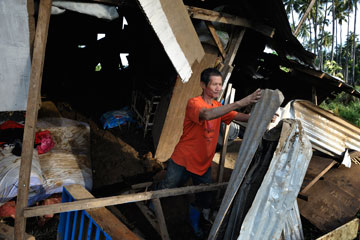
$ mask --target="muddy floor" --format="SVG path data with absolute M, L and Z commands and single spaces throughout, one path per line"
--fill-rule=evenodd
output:
M 144 138 L 142 128 L 134 124 L 126 125 L 112 129 L 107 130 L 103 130 L 99 121 L 88 116 L 75 111 L 63 103 L 58 103 L 56 107 L 60 112 L 63 117 L 89 123 L 91 130 L 91 156 L 93 175 L 93 187 L 92 194 L 96 197 L 101 197 L 118 195 L 128 191 L 133 184 L 146 182 L 159 181 L 164 175 L 166 171 L 166 164 L 157 162 L 153 157 L 154 147 L 150 133 Z M 190 202 L 194 200 L 194 195 L 182 195 L 184 196 L 170 197 L 161 199 L 164 214 L 170 238 L 175 240 L 190 239 L 188 240 L 197 239 L 193 233 L 188 220 L 188 209 Z M 161 239 L 158 233 L 155 231 L 135 204 L 124 204 L 116 206 L 123 215 L 122 222 L 126 224 L 128 228 L 136 233 L 145 239 Z M 51 219 L 43 222 L 41 218 L 31 218 L 27 220 L 27 232 L 33 235 L 38 239 L 56 239 L 58 220 L 59 222 L 59 214 L 57 214 Z M 241 144 L 241 140 L 237 139 L 234 143 L 229 146 L 225 166 L 224 179 L 225 181 L 229 179 L 237 157 L 237 154 Z M 313 227 L 310 223 L 303 219 L 303 223 L 305 239 L 314 239 L 322 235 L 320 231 Z M 220 156 L 219 152 L 215 155 L 212 167 L 212 175 L 215 180 L 218 168 L 218 161 Z M 211 228 L 210 223 L 202 219 L 200 223 L 205 232 L 205 237 Z M 13 226 L 13 220 L 9 219 L 4 219 L 5 223 Z

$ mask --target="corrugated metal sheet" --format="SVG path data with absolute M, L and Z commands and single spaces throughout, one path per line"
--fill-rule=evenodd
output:
M 271 90 L 267 89 L 263 91 L 262 97 L 252 110 L 250 118 L 244 135 L 244 139 L 241 145 L 236 162 L 235 167 L 233 171 L 218 213 L 210 232 L 208 239 L 215 239 L 227 213 L 241 184 L 250 165 L 252 159 L 256 151 L 268 124 L 271 120 L 276 111 L 281 104 L 284 98 L 282 94 L 279 90 Z
M 309 163 L 312 155 L 312 151 L 311 144 L 305 133 L 299 120 L 283 119 L 283 126 L 279 142 L 268 170 L 252 204 L 252 205 L 246 216 L 241 228 L 238 240 L 253 239 L 279 239 L 291 210 L 292 210 L 298 194 Z
M 324 110 L 308 101 L 300 100 L 288 102 L 285 108 L 285 112 L 282 114 L 282 118 L 287 118 L 298 119 L 301 121 L 305 131 L 311 142 L 314 149 L 318 150 L 331 156 L 342 157 L 346 150 L 349 149 L 360 151 L 360 128 L 327 111 Z
M 286 219 L 285 224 L 285 226 L 283 230 L 283 239 L 286 240 L 299 240 L 304 239 L 304 236 L 302 226 L 299 209 L 297 201 L 294 201 L 294 204 L 292 208 L 289 212 Z

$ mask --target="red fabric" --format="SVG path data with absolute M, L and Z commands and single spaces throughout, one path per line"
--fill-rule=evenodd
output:
M 24 128 L 24 125 L 18 123 L 14 121 L 9 120 L 7 121 L 6 121 L 1 124 L 0 125 L 0 130 L 3 130 L 11 128 Z M 0 142 L 0 146 L 1 146 L 7 142 Z
M 11 128 L 24 128 L 24 125 L 18 123 L 14 121 L 9 120 L 7 121 L 6 121 L 0 125 L 0 130 L 3 130 Z
M 15 218 L 15 212 L 16 206 L 15 201 L 11 201 L 7 202 L 0 207 L 0 218 L 5 218 L 10 217 Z
M 238 112 L 232 111 L 219 118 L 207 121 L 205 120 L 199 120 L 199 114 L 201 109 L 206 108 L 215 108 L 221 106 L 221 104 L 213 99 L 212 106 L 206 103 L 200 95 L 199 97 L 191 98 L 188 102 L 186 110 L 183 129 L 183 133 L 178 144 L 176 146 L 171 158 L 177 164 L 184 167 L 189 171 L 198 175 L 202 175 L 207 171 L 211 164 L 216 148 L 221 122 L 222 121 L 228 124 L 234 119 Z
M 37 146 L 38 154 L 42 154 L 47 152 L 51 150 L 54 146 L 55 144 L 50 134 L 50 131 L 46 130 L 44 131 L 43 131 L 36 133 L 35 138 L 35 144 L 40 144 Z

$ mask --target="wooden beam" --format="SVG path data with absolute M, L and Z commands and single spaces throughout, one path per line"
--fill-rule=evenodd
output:
M 329 165 L 314 178 L 307 186 L 303 188 L 299 194 L 304 195 L 318 180 L 325 174 L 337 163 L 336 161 L 332 161 Z
M 161 239 L 164 240 L 168 240 L 170 239 L 169 236 L 163 212 L 160 200 L 157 198 L 155 199 L 153 199 L 152 202 L 154 206 L 155 210 L 155 212 L 158 222 L 160 231 Z
M 40 93 L 45 53 L 51 10 L 52 0 L 41 0 L 40 3 L 34 45 L 34 54 L 33 54 L 31 71 L 28 96 L 26 114 L 21 161 L 19 173 L 18 190 L 16 209 L 15 228 L 15 239 L 24 239 L 26 224 L 26 220 L 24 217 L 24 209 L 27 205 L 28 201 L 28 192 L 32 162 L 34 143 L 35 128 L 37 119 L 38 107 L 38 101 Z
M 141 201 L 165 197 L 182 195 L 207 191 L 213 191 L 227 186 L 227 183 L 216 183 L 216 184 L 192 186 L 179 188 L 158 190 L 159 191 L 153 191 L 138 193 L 122 195 L 117 196 L 94 199 L 81 200 L 73 202 L 62 203 L 50 205 L 31 207 L 26 208 L 24 212 L 24 216 L 27 217 L 41 216 L 47 214 L 57 213 L 64 212 L 102 207 L 121 204 Z
M 210 22 L 206 22 L 207 27 L 209 30 L 212 36 L 212 37 L 216 44 L 224 60 L 226 58 L 226 54 L 220 39 L 216 32 L 216 30 L 212 23 Z
M 149 22 L 163 46 L 166 53 L 183 82 L 187 82 L 191 76 L 192 70 L 191 68 L 195 61 L 200 62 L 205 54 L 198 36 L 184 4 L 182 0 L 138 0 L 139 5 L 144 12 Z
M 222 149 L 221 150 L 219 162 L 218 181 L 219 183 L 223 181 L 224 169 L 225 162 L 227 150 L 228 139 L 230 127 L 230 125 L 226 125 L 224 134 L 223 139 Z M 225 104 L 231 103 L 230 104 L 234 102 L 235 94 L 235 89 L 232 88 L 232 85 L 229 84 L 228 90 L 229 88 L 231 93 L 230 95 L 230 99 L 228 103 Z
M 129 3 L 125 0 L 59 0 L 62 1 L 67 2 L 71 2 L 88 3 L 98 3 L 110 5 L 118 6 L 122 5 L 126 3 Z
M 312 102 L 316 105 L 318 105 L 317 94 L 316 87 L 313 86 L 312 89 Z
M 321 79 L 325 76 L 325 72 L 324 74 L 323 72 L 311 69 L 307 69 L 300 67 L 294 67 L 295 70 L 296 68 L 296 70 L 307 74 Z
M 214 67 L 219 53 L 215 47 L 204 44 L 205 55 L 200 63 L 196 62 L 193 64 L 192 69 L 193 73 L 190 79 L 187 83 L 183 83 L 180 78 L 177 78 L 172 94 L 166 117 L 160 136 L 158 144 L 156 149 L 155 158 L 162 162 L 167 161 L 171 156 L 175 147 L 181 136 L 183 129 L 183 125 L 187 103 L 188 99 L 200 95 L 202 91 L 200 84 L 200 77 L 201 73 L 205 68 Z
M 207 21 L 219 22 L 222 23 L 249 28 L 271 38 L 274 36 L 275 30 L 274 28 L 265 25 L 257 24 L 256 24 L 252 22 L 247 19 L 224 13 L 214 11 L 206 9 L 199 8 L 191 6 L 186 6 L 189 13 L 190 17 Z
M 327 234 L 321 237 L 316 239 L 317 240 L 351 240 L 356 239 L 358 233 L 359 225 L 359 218 L 356 218 L 351 221 L 339 227 Z
M 27 0 L 28 21 L 29 23 L 29 37 L 30 55 L 31 59 L 33 55 L 34 42 L 35 36 L 35 21 L 34 12 L 35 14 L 34 0 Z
M 93 209 L 87 209 L 86 211 L 89 215 L 94 221 L 100 227 L 114 240 L 120 240 L 124 239 L 131 240 L 139 240 L 138 236 L 131 231 L 116 217 L 109 210 L 104 207 Z M 78 184 L 73 184 L 75 185 L 65 186 L 66 190 L 73 196 L 76 201 L 87 199 L 94 199 L 94 196 L 88 192 L 85 188 Z
M 237 29 L 232 33 L 233 35 L 231 39 L 227 53 L 227 55 L 224 61 L 224 66 L 221 71 L 221 73 L 224 79 L 223 84 L 222 91 L 217 100 L 219 101 L 223 98 L 224 91 L 231 76 L 232 71 L 233 69 L 232 65 L 235 58 L 240 45 L 246 30 L 244 29 Z
M 158 233 L 161 237 L 161 232 L 159 227 L 159 223 L 153 212 L 143 203 L 145 202 L 137 202 L 135 203 L 140 210 L 151 225 Z

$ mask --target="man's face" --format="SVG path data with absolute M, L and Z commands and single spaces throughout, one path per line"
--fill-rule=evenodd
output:
M 220 76 L 210 76 L 210 80 L 207 86 L 206 87 L 204 83 L 202 83 L 202 87 L 205 95 L 206 94 L 208 97 L 213 98 L 217 98 L 221 92 L 222 86 L 222 77 Z

